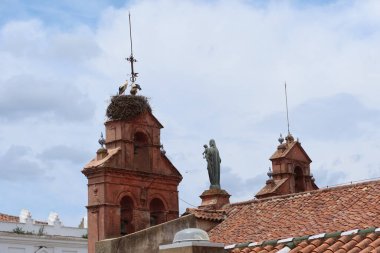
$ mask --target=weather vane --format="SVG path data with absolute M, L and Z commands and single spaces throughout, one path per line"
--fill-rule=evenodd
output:
M 138 76 L 138 73 L 134 71 L 134 63 L 138 61 L 134 58 L 133 51 L 132 33 L 131 26 L 131 15 L 129 12 L 129 28 L 130 42 L 131 52 L 130 57 L 126 58 L 126 60 L 130 62 L 131 66 L 131 75 L 130 79 L 131 83 L 131 87 L 130 94 L 132 95 L 136 95 L 138 90 L 142 90 L 141 89 L 140 85 L 136 83 L 136 80 Z M 126 80 L 126 82 L 122 85 L 119 88 L 119 95 L 123 95 L 126 90 L 128 86 L 128 80 Z
M 130 94 L 132 95 L 136 95 L 138 90 L 142 90 L 141 89 L 140 85 L 136 83 L 136 80 L 138 76 L 138 73 L 134 71 L 134 63 L 138 61 L 134 58 L 133 51 L 132 33 L 131 28 L 131 16 L 129 12 L 129 28 L 130 40 L 131 52 L 130 57 L 126 58 L 126 60 L 130 62 L 131 66 L 131 75 L 130 79 L 131 83 L 131 87 Z M 120 95 L 124 94 L 125 90 L 126 90 L 128 85 L 128 81 L 126 81 L 126 83 L 119 87 L 119 95 Z
M 138 73 L 135 73 L 134 70 L 134 62 L 137 62 L 133 55 L 133 44 L 132 39 L 131 22 L 131 15 L 129 12 L 129 26 L 130 40 L 131 54 L 129 58 L 125 58 L 131 63 L 131 77 L 130 79 L 133 84 L 135 82 L 138 75 Z

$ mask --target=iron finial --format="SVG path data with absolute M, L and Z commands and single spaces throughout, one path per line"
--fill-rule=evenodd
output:
M 269 167 L 267 174 L 270 180 L 271 178 L 272 180 L 273 173 L 271 167 Z
M 160 146 L 160 151 L 164 156 L 166 153 L 166 149 L 165 151 L 164 147 L 162 143 Z
M 131 53 L 130 55 L 126 60 L 130 62 L 131 68 L 131 75 L 130 79 L 131 83 L 131 92 L 130 90 L 131 95 L 136 95 L 137 91 L 137 90 L 141 90 L 141 86 L 136 83 L 135 83 L 138 76 L 138 73 L 134 71 L 134 63 L 138 61 L 134 58 L 133 51 L 132 30 L 131 29 L 131 15 L 129 12 L 129 29 Z
M 106 142 L 103 136 L 103 134 L 101 131 L 100 140 L 99 138 L 98 142 L 101 146 L 101 148 L 106 148 L 104 146 Z
M 278 140 L 281 145 L 284 141 L 284 139 L 281 133 L 280 132 L 280 136 Z

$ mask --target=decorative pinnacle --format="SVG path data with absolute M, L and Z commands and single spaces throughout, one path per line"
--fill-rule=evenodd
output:
M 164 156 L 166 153 L 166 149 L 165 151 L 164 147 L 162 143 L 160 146 L 160 151 Z
M 285 138 L 286 142 L 288 143 L 292 143 L 294 141 L 294 137 L 289 133 Z
M 269 167 L 267 174 L 270 180 L 271 178 L 272 180 L 273 173 L 271 167 Z
M 284 141 L 284 139 L 281 133 L 280 132 L 280 136 L 278 140 L 281 145 Z
M 100 147 L 104 149 L 105 147 L 104 146 L 106 142 L 103 136 L 103 135 L 102 131 L 101 134 L 99 141 L 98 139 L 98 143 L 102 146 Z

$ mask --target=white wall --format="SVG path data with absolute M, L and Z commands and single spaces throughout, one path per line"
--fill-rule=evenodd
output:
M 27 232 L 31 232 L 37 235 L 39 231 L 43 226 L 44 234 L 49 235 L 71 236 L 74 237 L 82 237 L 83 235 L 87 235 L 87 229 L 84 228 L 68 227 L 61 226 L 61 225 L 60 221 L 58 224 L 58 222 L 53 225 L 45 225 L 33 224 L 32 222 L 20 223 L 4 222 L 0 222 L 0 231 L 5 232 L 11 232 L 18 227 L 22 229 L 23 231 Z
M 55 236 L 47 235 L 43 236 L 33 235 L 15 234 L 17 233 L 0 232 L 0 253 L 87 253 L 87 239 L 71 237 Z

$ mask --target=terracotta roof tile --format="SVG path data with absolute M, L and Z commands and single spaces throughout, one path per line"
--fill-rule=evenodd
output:
M 340 253 L 352 253 L 356 252 L 365 253 L 375 252 L 380 253 L 380 231 L 374 233 L 372 229 L 366 229 L 362 230 L 358 230 L 359 234 L 342 235 L 341 232 L 326 234 L 323 238 L 315 239 L 308 239 L 313 237 L 307 236 L 296 238 L 294 238 L 291 242 L 274 244 L 267 245 L 268 241 L 263 242 L 254 247 L 240 246 L 244 244 L 237 244 L 235 248 L 227 252 L 239 253 L 243 252 L 246 253 L 269 252 L 273 253 L 277 252 L 285 247 L 289 247 L 291 249 L 288 253 L 325 253 L 329 252 Z M 281 240 L 276 241 L 281 243 Z
M 348 253 L 359 253 L 361 251 L 360 248 L 354 247 L 356 248 L 354 248 L 347 252 Z
M 380 180 L 363 183 L 343 186 L 275 197 L 261 199 L 232 204 L 224 208 L 227 218 L 211 230 L 209 234 L 211 241 L 228 244 L 267 240 L 275 238 L 285 238 L 316 234 L 322 231 L 328 233 L 336 231 L 346 231 L 355 228 L 380 227 L 380 189 Z M 367 245 L 373 242 L 369 241 Z
M 380 238 L 378 238 L 370 244 L 371 247 L 376 248 L 380 246 Z
M 86 170 L 92 168 L 98 167 L 103 165 L 118 153 L 121 149 L 120 147 L 112 149 L 107 149 L 107 154 L 103 159 L 99 160 L 98 160 L 95 158 L 89 162 L 89 163 L 85 165 L 84 170 Z
M 371 243 L 377 238 L 377 235 L 374 233 L 370 233 L 372 234 L 367 235 L 362 241 L 357 244 L 356 243 L 356 247 L 360 249 L 362 251 L 366 249 L 369 245 Z
M 17 216 L 9 215 L 1 213 L 0 214 L 0 222 L 11 222 L 15 223 L 19 222 L 19 217 Z
M 282 178 L 284 179 L 274 180 L 270 181 L 273 183 L 266 184 L 256 195 L 256 197 L 265 195 L 270 194 L 276 192 L 276 190 L 282 186 L 288 179 L 289 178 Z
M 299 251 L 299 252 L 303 253 L 312 252 L 316 247 L 315 245 L 311 244 L 308 245 L 304 248 Z
M 280 244 L 276 246 L 275 247 L 273 250 L 275 252 L 276 252 L 281 249 L 285 247 L 284 246 L 283 244 Z
M 187 208 L 184 214 L 184 215 L 189 214 L 194 214 L 196 218 L 213 221 L 222 221 L 225 219 L 226 215 L 226 211 L 222 210 L 208 210 L 193 208 Z
M 308 246 L 307 242 L 306 242 L 302 241 L 304 242 L 299 243 L 296 247 L 289 252 L 290 253 L 297 253 L 303 250 Z
M 0 213 L 0 222 L 6 222 L 15 223 L 19 223 L 19 217 L 17 216 L 11 215 Z M 34 220 L 34 223 L 37 224 L 45 225 L 49 224 L 47 222 Z
M 340 241 L 337 241 L 329 247 L 327 249 L 325 252 L 330 252 L 332 253 L 338 251 L 341 247 L 342 245 L 343 247 L 344 243 Z
M 360 235 L 357 235 L 353 237 L 352 236 L 351 240 L 341 247 L 341 248 L 347 252 L 355 247 L 355 245 L 363 239 L 364 238 Z

